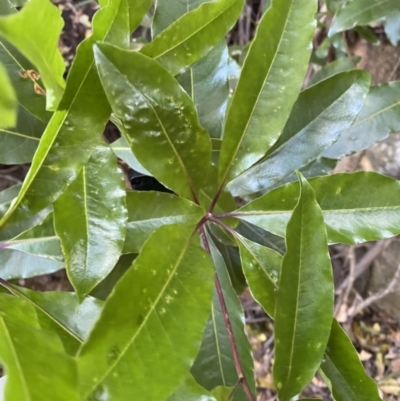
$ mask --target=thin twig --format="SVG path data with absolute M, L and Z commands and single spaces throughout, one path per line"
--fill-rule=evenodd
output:
M 369 306 L 373 303 L 381 299 L 392 292 L 395 291 L 395 287 L 398 282 L 400 278 L 400 265 L 398 265 L 397 269 L 393 277 L 387 287 L 376 293 L 372 295 L 357 305 L 353 306 L 349 312 L 349 316 L 353 317 L 361 311 Z
M 233 331 L 223 293 L 219 279 L 217 274 L 215 274 L 215 285 L 224 320 L 225 325 L 227 332 L 231 350 L 235 365 L 239 381 L 242 385 L 248 401 L 256 401 L 253 395 L 248 382 L 245 376 L 241 363 L 235 339 L 233 333 Z M 204 226 L 200 226 L 200 231 L 203 243 L 206 250 L 210 253 L 210 247 L 204 230 Z

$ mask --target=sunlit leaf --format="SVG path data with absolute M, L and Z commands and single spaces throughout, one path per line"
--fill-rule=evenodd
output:
M 301 192 L 299 200 L 288 223 L 286 237 L 287 251 L 283 259 L 276 299 L 275 316 L 275 360 L 273 368 L 274 381 L 278 391 L 280 400 L 287 401 L 297 394 L 310 382 L 317 370 L 322 360 L 331 329 L 334 300 L 334 290 L 332 270 L 328 249 L 326 232 L 322 213 L 315 199 L 314 193 L 311 187 L 300 174 L 299 179 L 301 183 Z
M 144 243 L 156 229 L 164 225 L 178 224 L 177 223 L 194 225 L 199 222 L 204 214 L 203 209 L 189 201 L 171 194 L 152 191 L 144 192 L 129 191 L 127 195 L 127 205 L 128 213 L 127 232 L 125 244 L 123 250 L 124 253 L 138 253 Z
M 35 65 L 45 86 L 46 90 L 42 95 L 46 95 L 46 105 L 49 110 L 55 110 L 60 102 L 65 84 L 63 77 L 65 66 L 64 62 L 58 48 L 58 42 L 63 24 L 60 10 L 47 0 L 30 0 L 20 12 L 9 15 L 5 17 L 0 17 L 0 34 L 4 37 L 13 45 L 31 62 Z M 39 86 L 36 91 L 44 91 Z
M 142 53 L 156 60 L 169 70 L 174 75 L 179 74 L 196 61 L 208 53 L 229 31 L 235 23 L 243 7 L 244 0 L 220 0 L 216 2 L 207 2 L 184 15 L 164 30 L 151 42 L 141 49 Z
M 235 197 L 270 189 L 295 171 L 305 166 L 314 160 L 338 139 L 343 131 L 349 128 L 362 108 L 369 86 L 369 75 L 362 70 L 355 70 L 338 74 L 315 85 L 302 92 L 294 105 L 293 109 L 282 135 L 264 160 L 229 183 L 227 188 Z
M 81 44 L 77 50 L 77 54 L 68 76 L 66 89 L 58 110 L 54 114 L 43 135 L 29 171 L 17 199 L 13 202 L 6 214 L 0 219 L 0 228 L 29 218 L 54 202 L 61 194 L 65 187 L 75 179 L 83 165 L 87 162 L 98 141 L 109 118 L 111 110 L 103 91 L 96 71 L 94 67 L 94 59 L 92 49 L 94 43 L 100 40 L 105 40 L 123 46 L 128 46 L 130 38 L 129 34 L 128 11 L 125 1 L 116 0 L 97 12 L 93 20 L 93 34 Z
M 354 0 L 346 3 L 336 13 L 329 30 L 329 37 L 336 33 L 342 31 L 353 28 L 357 26 L 367 25 L 393 13 L 400 11 L 400 3 L 392 0 Z
M 137 259 L 117 284 L 114 290 L 105 303 L 101 316 L 83 347 L 79 357 L 82 395 L 84 399 L 93 392 L 98 397 L 105 393 L 113 399 L 133 399 L 153 401 L 165 399 L 184 379 L 197 352 L 206 321 L 209 315 L 213 284 L 213 271 L 211 259 L 201 247 L 193 226 L 172 225 L 160 227 L 145 244 Z M 157 385 L 148 386 L 148 377 L 158 377 Z
M 2 89 L 2 93 L 0 99 L 0 128 L 7 128 L 14 127 L 16 123 L 16 107 L 17 105 L 15 92 L 5 69 L 1 63 L 0 65 L 0 86 Z
M 127 0 L 128 4 L 129 12 L 129 20 L 130 32 L 133 32 L 139 25 L 147 12 L 150 8 L 152 4 L 152 0 Z
M 259 24 L 256 36 L 251 45 L 246 57 L 235 93 L 228 111 L 220 156 L 220 165 L 219 174 L 220 182 L 224 183 L 234 178 L 262 158 L 271 146 L 275 143 L 282 131 L 291 109 L 299 93 L 307 68 L 312 46 L 311 41 L 315 26 L 314 15 L 317 9 L 316 0 L 289 0 L 272 3 Z
M 123 178 L 119 169 L 112 151 L 108 146 L 98 145 L 87 163 L 83 168 L 77 178 L 54 204 L 54 221 L 56 231 L 61 240 L 68 276 L 77 293 L 78 297 L 82 299 L 101 281 L 108 275 L 115 265 L 119 258 L 124 244 L 126 232 L 127 211 L 125 206 L 126 194 Z
M 366 149 L 400 130 L 400 81 L 395 81 L 371 87 L 369 92 L 365 100 L 364 105 L 351 128 L 343 132 L 338 141 L 325 151 L 323 155 L 330 158 L 339 159 L 346 155 Z
M 372 241 L 390 237 L 400 234 L 400 222 L 399 218 L 400 202 L 400 183 L 392 178 L 371 172 L 358 172 L 351 174 L 338 174 L 310 179 L 309 182 L 315 192 L 316 198 L 323 212 L 325 223 L 327 227 L 328 239 L 330 243 L 340 242 L 350 244 Z M 233 214 L 239 218 L 261 227 L 283 237 L 285 236 L 285 228 L 297 200 L 299 187 L 297 183 L 291 183 L 278 188 L 251 202 Z
M 109 45 L 100 44 L 95 49 L 96 61 L 105 90 L 116 117 L 121 120 L 125 128 L 125 136 L 139 162 L 162 183 L 181 196 L 195 200 L 198 199 L 198 191 L 206 180 L 211 157 L 211 143 L 209 137 L 199 123 L 193 102 L 176 81 L 162 66 L 140 53 L 119 49 Z

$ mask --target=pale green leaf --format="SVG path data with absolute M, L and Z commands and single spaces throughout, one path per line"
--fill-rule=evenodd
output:
M 396 11 L 398 12 L 393 12 L 389 15 L 386 18 L 385 28 L 385 32 L 388 38 L 392 44 L 394 46 L 398 46 L 397 45 L 400 40 L 400 11 Z
M 16 122 L 16 114 L 17 108 L 16 95 L 14 89 L 6 71 L 2 64 L 0 64 L 0 86 L 2 90 L 0 101 L 0 128 L 11 128 L 15 126 Z
M 168 397 L 167 401 L 218 401 L 209 392 L 198 384 L 191 375 L 188 375 L 184 382 L 178 387 L 170 397 Z
M 108 146 L 98 145 L 77 178 L 54 204 L 54 217 L 55 229 L 61 240 L 68 276 L 78 295 L 81 300 L 101 281 L 109 274 L 119 259 L 125 239 L 126 231 L 127 212 L 125 204 L 126 196 L 123 178 L 112 151 Z
M 94 392 L 95 397 L 107 396 L 115 400 L 129 399 L 153 401 L 165 400 L 185 378 L 199 347 L 204 327 L 209 316 L 214 277 L 211 259 L 207 253 L 201 248 L 199 235 L 194 233 L 194 227 L 182 225 L 161 226 L 149 239 L 131 267 L 120 280 L 106 302 L 101 315 L 79 355 L 79 362 L 81 382 L 81 394 L 84 399 Z M 157 385 L 148 386 L 148 377 L 158 377 Z
M 65 85 L 63 74 L 66 66 L 58 49 L 58 42 L 63 24 L 59 9 L 47 0 L 32 0 L 23 7 L 22 11 L 4 17 L 0 17 L 0 34 L 4 37 L 22 53 L 31 63 L 35 65 L 46 88 L 46 105 L 48 110 L 56 110 L 62 96 Z

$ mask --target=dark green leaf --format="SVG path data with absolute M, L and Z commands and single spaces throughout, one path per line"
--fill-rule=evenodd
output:
M 149 238 L 138 257 L 118 283 L 106 302 L 102 314 L 81 351 L 79 360 L 83 399 L 96 390 L 95 396 L 99 397 L 105 394 L 115 400 L 129 399 L 153 401 L 164 400 L 184 379 L 197 352 L 206 321 L 209 315 L 213 283 L 213 271 L 211 259 L 201 247 L 199 235 L 193 233 L 195 227 L 180 225 L 162 226 Z M 148 377 L 161 378 L 153 385 L 149 386 Z
M 76 363 L 73 358 L 64 353 L 63 345 L 58 337 L 53 333 L 41 329 L 32 306 L 27 301 L 0 293 L 0 359 L 7 375 L 7 381 L 5 389 L 5 399 L 15 401 L 41 401 L 45 400 L 64 401 L 78 401 L 77 386 Z
M 56 7 L 46 0 L 30 0 L 20 12 L 9 15 L 5 17 L 0 17 L 0 35 L 2 35 L 13 45 L 31 62 L 36 66 L 46 88 L 47 108 L 55 111 L 62 97 L 65 84 L 63 77 L 65 66 L 64 62 L 58 48 L 58 41 L 63 25 L 63 21 L 61 17 L 61 11 Z
M 0 221 L 0 228 L 29 218 L 54 202 L 61 194 L 64 188 L 75 179 L 97 145 L 105 125 L 109 118 L 111 110 L 95 69 L 92 47 L 97 40 L 105 40 L 116 44 L 129 46 L 128 10 L 125 1 L 114 0 L 108 7 L 100 9 L 96 14 L 93 20 L 93 34 L 79 46 L 76 57 L 69 73 L 66 89 L 58 110 L 54 114 L 43 135 L 29 171 L 18 197 Z
M 360 361 L 358 354 L 350 340 L 337 322 L 333 320 L 330 338 L 327 347 L 325 356 L 321 366 L 324 373 L 331 382 L 334 397 L 336 401 L 381 401 L 376 383 L 367 375 Z
M 206 2 L 196 9 L 184 15 L 159 34 L 153 41 L 141 49 L 142 53 L 156 60 L 169 70 L 174 76 L 184 71 L 185 69 L 208 53 L 229 31 L 235 23 L 242 10 L 244 2 L 243 0 L 220 0 L 216 2 Z
M 400 81 L 395 81 L 371 87 L 369 92 L 365 100 L 364 105 L 351 128 L 342 133 L 338 141 L 325 151 L 323 155 L 328 158 L 339 159 L 346 155 L 363 150 L 386 138 L 391 134 L 398 132 L 400 129 Z
M 126 195 L 123 178 L 117 164 L 113 153 L 108 146 L 98 145 L 89 160 L 75 180 L 54 204 L 54 221 L 55 229 L 61 241 L 68 276 L 78 295 L 81 300 L 101 281 L 110 273 L 120 256 L 124 244 L 126 232 L 127 211 L 125 203 Z
M 161 182 L 180 195 L 194 200 L 198 199 L 198 191 L 206 180 L 211 158 L 211 142 L 205 130 L 200 126 L 193 102 L 169 73 L 155 61 L 137 52 L 122 50 L 109 45 L 100 44 L 95 49 L 96 61 L 105 90 L 116 117 L 122 121 L 125 129 L 126 138 L 141 165 L 142 165 Z
M 296 170 L 306 165 L 317 158 L 320 154 L 337 140 L 342 132 L 350 127 L 362 107 L 369 88 L 369 75 L 360 69 L 335 75 L 309 88 L 301 93 L 293 108 L 282 135 L 264 160 L 244 173 L 228 184 L 227 189 L 236 197 L 269 189 L 274 186 Z
M 0 128 L 7 128 L 14 127 L 16 123 L 16 108 L 17 104 L 16 99 L 16 95 L 14 89 L 6 71 L 2 64 L 0 64 L 0 86 L 2 89 L 2 94 L 0 98 Z
M 248 240 L 240 236 L 237 241 L 239 246 L 241 259 L 244 273 L 251 292 L 254 298 L 273 319 L 275 308 L 275 300 L 278 280 L 282 262 L 282 255 L 269 248 L 260 245 L 254 242 Z
M 350 244 L 372 241 L 390 237 L 400 234 L 400 181 L 372 172 L 357 172 L 352 174 L 338 174 L 310 179 L 309 182 L 315 192 L 317 201 L 322 209 L 330 243 L 340 242 Z M 276 189 L 255 200 L 234 213 L 237 217 L 284 237 L 287 222 L 297 201 L 299 188 L 298 183 L 291 183 Z
M 322 360 L 329 337 L 331 328 L 334 300 L 334 290 L 332 270 L 328 249 L 326 232 L 322 212 L 315 199 L 313 190 L 306 180 L 299 173 L 299 179 L 301 183 L 301 192 L 299 200 L 288 223 L 286 237 L 287 251 L 283 259 L 276 299 L 275 318 L 275 361 L 273 369 L 274 380 L 281 401 L 287 401 L 297 394 L 310 382 L 317 370 Z
M 336 33 L 359 26 L 367 25 L 393 13 L 400 11 L 400 4 L 398 1 L 388 0 L 354 0 L 346 3 L 336 13 L 329 30 L 329 37 Z
M 144 192 L 128 191 L 127 198 L 128 218 L 126 239 L 123 251 L 125 253 L 138 253 L 144 243 L 156 229 L 164 225 L 179 224 L 190 224 L 194 225 L 199 222 L 205 212 L 197 205 L 185 199 L 177 197 L 171 194 L 152 191 Z
M 256 36 L 247 54 L 235 93 L 228 111 L 220 156 L 220 165 L 219 174 L 220 182 L 224 183 L 234 178 L 262 158 L 271 146 L 276 142 L 282 131 L 291 109 L 299 93 L 306 72 L 311 51 L 311 41 L 315 26 L 314 15 L 317 9 L 316 0 L 290 0 L 273 3 L 263 17 L 258 27 Z
M 222 310 L 216 290 L 214 292 L 211 315 L 204 333 L 202 345 L 191 371 L 197 382 L 207 389 L 211 390 L 218 386 L 232 387 L 237 384 L 238 378 L 226 329 Z M 240 302 L 233 288 L 222 256 L 208 236 L 211 253 L 223 292 L 224 297 L 232 327 L 235 340 L 246 378 L 252 388 L 254 388 L 253 366 L 250 345 L 245 333 L 243 313 Z M 247 400 L 242 389 L 236 391 L 233 400 L 238 401 Z

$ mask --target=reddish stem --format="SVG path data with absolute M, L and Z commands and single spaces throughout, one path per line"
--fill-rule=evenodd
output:
M 229 341 L 239 381 L 242 385 L 248 401 L 256 401 L 253 395 L 249 384 L 245 376 L 241 363 L 230 320 L 225 300 L 223 295 L 223 291 L 217 274 L 215 274 L 215 285 L 218 296 L 219 301 L 224 319 L 225 326 L 227 331 Z M 210 249 L 208 241 L 204 230 L 204 226 L 200 226 L 200 231 L 203 243 L 206 250 L 210 253 Z M 209 219 L 213 221 L 218 220 L 211 217 Z

